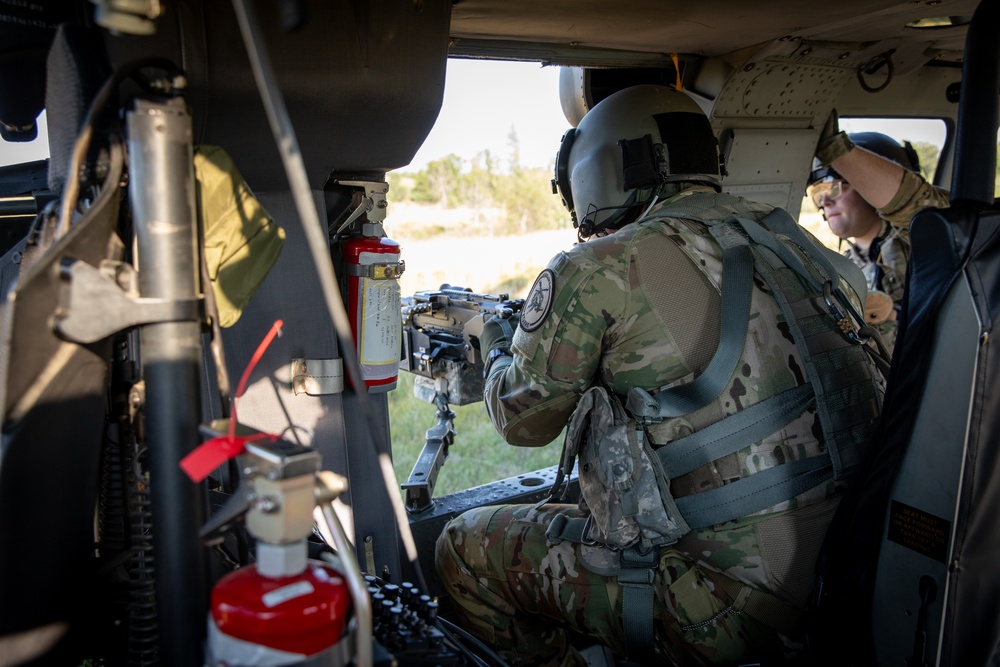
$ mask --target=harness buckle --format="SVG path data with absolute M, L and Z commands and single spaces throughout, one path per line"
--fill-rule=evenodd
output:
M 836 321 L 838 327 L 841 332 L 847 339 L 853 343 L 858 344 L 865 342 L 858 334 L 850 318 L 846 316 L 834 298 L 832 287 L 832 281 L 828 280 L 823 284 L 823 298 L 830 314 Z

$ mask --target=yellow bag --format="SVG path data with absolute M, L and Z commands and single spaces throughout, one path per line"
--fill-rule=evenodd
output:
M 277 259 L 284 244 L 285 234 L 256 199 L 228 154 L 220 146 L 200 145 L 194 151 L 194 165 L 196 185 L 196 203 L 200 225 L 203 231 L 205 260 L 216 299 L 221 327 L 229 327 L 237 322 L 247 304 Z

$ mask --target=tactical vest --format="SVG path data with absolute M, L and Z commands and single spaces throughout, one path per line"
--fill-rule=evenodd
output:
M 579 484 L 591 516 L 586 521 L 557 516 L 547 531 L 548 540 L 603 543 L 620 551 L 619 583 L 623 586 L 624 636 L 630 659 L 651 660 L 653 653 L 653 579 L 660 546 L 671 544 L 690 531 L 738 519 L 781 503 L 829 480 L 847 480 L 860 462 L 861 448 L 869 438 L 879 414 L 881 389 L 876 367 L 885 374 L 889 360 L 877 336 L 844 292 L 843 278 L 862 299 L 867 292 L 863 274 L 851 261 L 811 240 L 785 210 L 738 212 L 719 195 L 715 206 L 707 207 L 693 197 L 673 204 L 639 225 L 664 217 L 692 220 L 705 225 L 722 248 L 722 309 L 720 342 L 705 370 L 690 382 L 652 392 L 632 387 L 623 407 L 616 395 L 598 384 L 584 394 L 568 425 L 561 465 L 552 498 L 579 459 Z M 712 402 L 729 383 L 745 351 L 755 271 L 763 278 L 777 303 L 800 356 L 807 382 L 752 404 L 686 436 L 656 448 L 649 443 L 648 426 L 692 413 Z M 757 471 L 718 488 L 677 498 L 671 496 L 670 481 L 772 435 L 813 407 L 818 414 L 826 448 L 824 453 Z M 796 616 L 796 612 L 768 594 L 751 590 L 764 617 Z
M 844 257 L 822 247 L 806 236 L 786 211 L 732 213 L 733 206 L 723 202 L 706 210 L 703 197 L 699 202 L 682 200 L 670 205 L 661 215 L 704 223 L 723 250 L 721 340 L 707 368 L 691 382 L 651 392 L 636 387 L 630 390 L 624 407 L 605 387 L 595 386 L 585 394 L 569 423 L 561 470 L 567 475 L 578 457 L 581 492 L 592 513 L 585 537 L 622 549 L 638 546 L 641 550 L 672 543 L 691 530 L 724 523 L 777 505 L 829 480 L 846 480 L 859 462 L 863 444 L 867 441 L 878 415 L 881 394 L 866 338 L 875 335 L 843 289 L 841 277 L 852 276 L 854 292 L 866 294 L 862 273 Z M 766 283 L 778 305 L 801 358 L 806 382 L 753 404 L 658 449 L 649 441 L 648 426 L 690 414 L 713 401 L 730 381 L 744 352 L 755 271 Z M 749 474 L 735 481 L 707 491 L 676 498 L 670 492 L 670 481 L 772 435 L 812 408 L 818 413 L 826 453 L 793 461 Z M 560 540 L 582 529 L 578 526 L 553 525 L 549 537 Z

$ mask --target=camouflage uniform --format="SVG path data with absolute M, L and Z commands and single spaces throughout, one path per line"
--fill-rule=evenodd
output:
M 852 242 L 843 253 L 863 270 L 869 290 L 869 298 L 874 293 L 883 293 L 892 300 L 894 311 L 898 313 L 904 293 L 906 267 L 910 253 L 910 246 L 908 229 L 894 226 L 882 219 L 880 232 L 866 252 Z M 895 317 L 880 321 L 870 322 L 879 331 L 884 344 L 891 354 L 896 337 L 897 323 Z
M 708 211 L 720 221 L 731 212 L 760 220 L 771 208 L 695 186 L 665 201 L 644 218 L 607 237 L 594 239 L 556 256 L 548 266 L 552 290 L 539 305 L 543 314 L 532 314 L 530 300 L 513 340 L 513 360 L 502 359 L 486 382 L 485 399 L 493 424 L 510 444 L 544 446 L 560 433 L 584 392 L 598 380 L 621 398 L 633 387 L 651 389 L 690 382 L 713 356 L 719 341 L 721 251 L 703 224 L 671 215 L 672 211 Z M 764 656 L 776 658 L 795 652 L 795 618 L 811 589 L 813 562 L 841 489 L 831 481 L 751 516 L 687 534 L 679 542 L 661 549 L 654 584 L 657 652 L 678 664 L 717 664 Z M 555 514 L 578 515 L 576 507 L 547 505 L 540 509 L 526 506 L 490 507 L 472 510 L 451 522 L 437 541 L 438 572 L 467 626 L 498 648 L 504 658 L 517 665 L 568 665 L 579 657 L 569 648 L 566 629 L 583 634 L 623 652 L 621 588 L 616 578 L 616 553 L 604 548 L 565 542 L 546 544 L 545 531 Z M 655 425 L 648 430 L 651 443 L 667 444 L 759 401 L 805 383 L 800 355 L 765 284 L 756 276 L 746 348 L 735 374 L 715 401 L 690 414 Z M 780 431 L 670 482 L 677 498 L 711 489 L 781 464 L 826 454 L 817 415 L 810 409 Z M 879 401 L 874 389 L 866 400 Z M 525 332 L 525 317 L 534 323 Z
M 870 292 L 881 292 L 892 298 L 897 314 L 903 297 L 907 264 L 910 253 L 910 245 L 908 229 L 910 221 L 919 210 L 928 207 L 940 208 L 948 206 L 948 193 L 931 185 L 916 173 L 906 171 L 900 187 L 893 199 L 883 208 L 878 211 L 883 220 L 881 229 L 869 252 L 865 253 L 852 242 L 844 253 L 864 271 Z M 896 338 L 897 322 L 893 319 L 875 323 L 887 348 L 891 353 Z
M 943 208 L 949 206 L 949 196 L 947 192 L 930 184 L 918 174 L 906 170 L 901 184 L 892 200 L 884 207 L 879 210 L 880 215 L 895 227 L 908 228 L 912 217 L 919 211 L 925 208 Z

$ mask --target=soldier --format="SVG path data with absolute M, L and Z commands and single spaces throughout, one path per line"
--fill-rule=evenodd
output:
M 498 506 L 474 509 L 452 520 L 437 541 L 437 569 L 465 625 L 514 665 L 584 665 L 569 636 L 604 644 L 633 661 L 682 665 L 721 664 L 764 658 L 777 662 L 796 657 L 801 639 L 800 614 L 812 585 L 814 560 L 845 481 L 878 414 L 882 387 L 857 330 L 862 306 L 844 274 L 863 284 L 859 269 L 808 236 L 782 211 L 720 192 L 720 159 L 715 137 L 700 107 L 684 93 L 657 86 L 635 86 L 600 101 L 562 140 L 554 179 L 584 242 L 554 258 L 533 284 L 516 330 L 505 320 L 488 321 L 480 343 L 488 364 L 484 399 L 495 428 L 514 446 L 545 446 L 567 426 L 562 471 L 569 472 L 578 456 L 581 505 Z
M 832 133 L 820 141 L 820 150 L 810 176 L 807 194 L 823 213 L 833 233 L 848 245 L 843 253 L 863 269 L 868 283 L 866 318 L 868 323 L 876 327 L 890 353 L 895 342 L 898 315 L 904 293 L 906 267 L 910 253 L 909 233 L 906 227 L 915 210 L 911 207 L 931 204 L 946 205 L 947 199 L 928 185 L 919 175 L 919 160 L 909 143 L 902 146 L 886 135 L 874 132 Z M 851 157 L 837 155 L 841 162 L 846 158 L 848 170 L 859 157 L 861 161 L 856 183 L 846 180 L 829 162 L 832 158 L 823 148 L 831 146 L 851 153 Z M 910 200 L 891 200 L 903 183 L 903 174 L 908 174 L 906 184 L 913 194 L 922 189 L 934 199 L 917 204 Z M 866 186 L 856 184 L 867 184 L 869 195 L 884 203 L 884 209 L 877 209 L 859 194 Z M 878 178 L 885 171 L 889 178 Z

